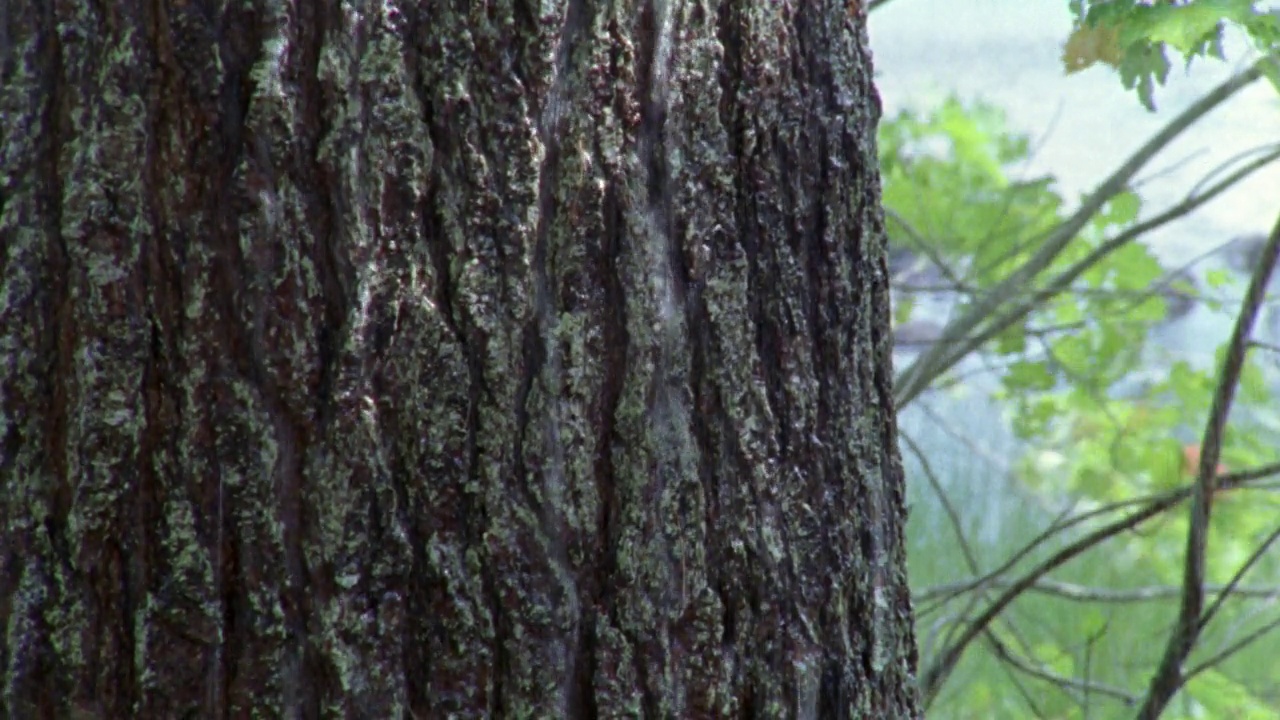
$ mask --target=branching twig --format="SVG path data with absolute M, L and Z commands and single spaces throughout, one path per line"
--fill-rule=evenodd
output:
M 1132 507 L 1143 507 L 1134 517 L 1158 506 L 1154 512 L 1137 520 L 1139 522 L 1174 506 L 1191 496 L 1194 486 L 1190 485 L 1155 495 L 1118 501 L 1084 512 L 1079 515 L 1052 523 L 1048 528 L 1017 551 L 1000 566 L 983 577 L 957 585 L 945 595 L 935 601 L 942 604 L 959 595 L 993 583 L 1033 551 L 1055 536 L 1073 527 L 1098 517 Z M 1258 480 L 1280 474 L 1280 462 L 1243 471 L 1239 471 L 1219 476 L 1218 490 L 1223 492 L 1249 485 Z M 1114 532 L 1098 535 L 1098 543 L 1117 533 L 1128 529 L 1131 525 L 1126 518 L 1105 527 L 1116 528 Z M 929 609 L 917 609 L 917 615 L 929 614 Z
M 884 208 L 886 219 L 892 220 L 910 237 L 913 250 L 924 254 L 936 269 L 957 288 L 964 288 L 963 280 L 950 266 L 946 259 L 941 256 L 934 244 L 929 242 L 900 214 L 888 208 Z
M 1277 219 L 1253 276 L 1229 344 L 1201 446 L 1200 464 L 1192 500 L 1180 611 L 1162 659 L 1152 679 L 1137 717 L 1141 720 L 1156 720 L 1172 697 L 1186 680 L 1181 668 L 1202 631 L 1201 616 L 1204 597 L 1205 559 L 1212 500 L 1223 432 L 1246 355 L 1250 335 L 1280 251 L 1280 219 Z
M 1240 651 L 1266 634 L 1280 626 L 1280 617 L 1250 633 L 1225 649 L 1187 671 L 1182 678 L 1184 683 L 1204 671 L 1222 662 L 1235 653 Z
M 1241 160 L 1252 155 L 1264 156 L 1274 152 L 1278 146 L 1273 143 L 1249 148 L 1238 153 L 1220 163 L 1212 169 L 1195 185 L 1190 189 L 1189 194 L 1194 195 L 1220 173 Z
M 1217 613 L 1226 599 L 1239 593 L 1237 586 L 1244 576 L 1276 540 L 1280 538 L 1280 526 L 1259 545 L 1228 582 L 1223 591 L 1215 601 L 1203 614 L 1200 619 L 1200 627 L 1202 631 Z
M 1217 87 L 1177 117 L 1136 152 L 1092 193 L 1087 197 L 1076 212 L 1047 235 L 1036 253 L 1016 271 L 995 286 L 962 316 L 952 321 L 944 331 L 943 340 L 951 341 L 971 335 L 978 326 L 984 323 L 1012 298 L 1018 297 L 1058 256 L 1094 215 L 1112 198 L 1121 192 L 1144 166 L 1168 144 L 1201 117 L 1262 75 L 1264 59 Z M 950 368 L 958 359 L 945 342 L 939 342 L 899 375 L 895 383 L 895 398 L 899 408 L 906 406 L 926 388 L 932 380 Z
M 1048 299 L 1066 290 L 1075 279 L 1113 252 L 1144 233 L 1175 218 L 1188 214 L 1248 175 L 1280 157 L 1280 150 L 1253 162 L 1238 170 L 1200 195 L 1188 197 L 1159 215 L 1136 225 L 1103 243 L 1084 258 L 1060 274 L 1044 287 L 1020 298 L 1015 295 L 1009 296 L 1010 302 L 991 311 L 995 314 L 979 322 L 984 326 L 980 332 L 968 332 L 962 341 L 944 344 L 940 341 L 927 354 L 941 358 L 938 365 L 941 371 L 948 369 L 979 347 L 1039 307 Z M 947 330 L 943 330 L 942 340 L 948 339 Z
M 910 435 L 904 432 L 899 435 L 921 464 L 924 473 L 931 487 L 938 498 L 948 519 L 967 565 L 972 573 L 981 572 L 977 560 L 964 533 L 964 528 L 959 514 L 950 500 L 922 450 Z M 1098 692 L 1119 697 L 1129 705 L 1135 700 L 1122 691 L 1061 676 L 1033 665 L 1015 656 L 989 629 L 985 634 L 987 640 L 999 658 L 1021 672 L 1058 685 L 1066 690 L 1079 690 L 1087 686 Z M 1038 715 L 1032 696 L 1024 691 L 1025 699 Z M 1016 678 L 1012 678 L 1015 683 L 1021 687 Z M 981 597 L 974 597 L 976 602 Z
M 1045 669 L 1034 666 L 1029 662 L 1017 657 L 1005 646 L 997 640 L 991 638 L 992 647 L 999 658 L 1027 674 L 1070 691 L 1095 692 L 1118 700 L 1127 706 L 1136 703 L 1137 697 L 1122 689 L 1094 682 L 1063 676 Z
M 1145 521 L 1181 503 L 1196 491 L 1196 484 L 1153 497 L 1142 509 L 1099 528 L 1061 549 L 1013 582 L 968 627 L 958 640 L 948 646 L 920 674 L 921 695 L 926 705 L 931 702 L 969 644 L 1015 599 L 1048 573 L 1100 543 L 1122 532 L 1133 529 Z M 1098 510 L 1089 512 L 1049 529 L 1019 551 L 1001 567 L 984 577 L 972 582 L 966 590 L 979 588 L 1006 572 L 1032 549 L 1063 529 L 1105 511 Z M 1219 476 L 1218 491 L 1225 491 L 1241 487 L 1251 481 L 1280 472 L 1280 465 L 1271 465 L 1249 471 Z
M 900 433 L 901 438 L 916 456 L 928 481 L 938 498 L 950 523 L 970 572 L 977 574 L 981 572 L 977 560 L 965 535 L 963 525 L 959 513 L 951 502 L 922 450 L 907 433 Z M 981 594 L 977 594 L 970 602 L 970 606 L 964 609 L 965 615 L 981 600 Z M 944 645 L 949 643 L 953 630 L 949 630 L 942 641 Z
M 1182 587 L 1173 585 L 1139 587 L 1120 590 L 1084 586 L 1050 579 L 1039 579 L 1027 590 L 1067 600 L 1092 604 L 1099 603 L 1125 604 L 1156 601 L 1180 597 Z M 1266 587 L 1242 587 L 1226 585 L 1206 585 L 1206 593 L 1237 598 L 1270 599 L 1280 598 L 1280 586 Z M 914 595 L 914 602 L 934 601 L 940 597 L 954 596 L 957 591 L 972 590 L 970 581 L 933 586 Z M 987 581 L 986 586 L 999 588 L 1011 585 L 1011 581 L 1000 579 Z

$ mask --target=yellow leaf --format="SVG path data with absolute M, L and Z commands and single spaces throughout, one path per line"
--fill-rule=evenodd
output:
M 1103 62 L 1114 67 L 1118 66 L 1121 56 L 1118 34 L 1114 28 L 1106 27 L 1093 27 L 1082 25 L 1074 30 L 1064 46 L 1062 59 L 1065 70 L 1068 74 L 1080 71 L 1098 62 Z

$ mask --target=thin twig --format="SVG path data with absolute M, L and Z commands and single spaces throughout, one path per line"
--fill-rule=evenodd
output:
M 1138 698 L 1123 689 L 1099 683 L 1063 676 L 1044 669 L 1033 666 L 1028 662 L 1016 657 L 1008 648 L 998 641 L 992 641 L 993 647 L 1000 658 L 1027 674 L 1058 686 L 1065 690 L 1090 692 L 1094 692 L 1111 697 L 1118 700 L 1127 706 L 1135 704 Z
M 1241 151 L 1220 163 L 1204 175 L 1199 182 L 1190 189 L 1189 194 L 1193 195 L 1197 193 L 1201 187 L 1206 185 L 1217 175 L 1236 163 L 1252 155 L 1264 156 L 1274 152 L 1279 145 L 1272 143 L 1253 147 Z
M 1184 683 L 1204 671 L 1224 661 L 1232 655 L 1240 651 L 1266 634 L 1280 626 L 1280 617 L 1259 628 L 1225 649 L 1187 671 L 1182 678 Z
M 1126 604 L 1157 601 L 1180 597 L 1182 587 L 1173 585 L 1136 587 L 1121 590 L 1086 586 L 1048 579 L 1039 579 L 1027 590 L 1067 600 L 1091 604 L 1102 603 Z M 1228 585 L 1206 585 L 1206 593 L 1241 598 L 1269 600 L 1280 598 L 1280 586 L 1266 587 L 1232 587 Z M 953 596 L 958 591 L 972 590 L 970 581 L 937 585 L 923 590 L 913 596 L 913 602 L 931 602 L 940 597 Z M 1011 581 L 999 579 L 986 582 L 989 587 L 1000 588 L 1012 585 Z
M 946 515 L 962 554 L 971 572 L 980 572 L 978 562 L 964 533 L 963 524 L 958 511 L 950 500 L 928 461 L 924 452 L 908 433 L 902 430 L 899 434 L 900 439 L 905 443 L 920 463 L 924 474 L 927 480 L 938 499 Z
M 1135 516 L 1158 506 L 1155 513 L 1143 516 L 1138 523 L 1157 513 L 1174 506 L 1191 496 L 1195 485 L 1189 485 L 1155 495 L 1117 501 L 1050 524 L 1048 528 L 1017 551 L 1000 566 L 980 578 L 955 585 L 951 592 L 935 602 L 944 603 L 962 594 L 996 582 L 1003 575 L 1042 544 L 1071 528 L 1098 517 L 1133 507 L 1143 508 Z M 1254 487 L 1254 482 L 1280 473 L 1280 462 L 1242 471 L 1238 471 L 1219 476 L 1219 491 L 1223 492 L 1237 488 Z M 1105 527 L 1116 527 L 1115 533 L 1099 534 L 1098 543 L 1119 532 L 1129 529 L 1128 519 L 1123 519 Z M 917 615 L 930 613 L 930 609 L 917 609 Z

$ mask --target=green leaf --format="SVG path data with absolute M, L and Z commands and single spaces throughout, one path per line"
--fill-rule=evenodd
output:
M 1225 287 L 1233 283 L 1234 279 L 1230 271 L 1223 269 L 1213 269 L 1205 272 L 1205 281 L 1209 288 L 1217 290 Z
M 1017 361 L 1009 366 L 1004 378 L 1004 385 L 1011 390 L 1048 390 L 1056 384 L 1056 380 L 1043 362 Z
M 1261 52 L 1268 53 L 1273 52 L 1280 48 L 1280 7 L 1267 12 L 1258 12 L 1244 22 L 1245 29 L 1253 40 L 1255 45 Z M 1273 70 L 1275 64 L 1271 63 Z
M 1280 94 L 1280 63 L 1274 62 L 1265 63 L 1261 66 L 1261 70 L 1264 76 L 1272 85 L 1278 94 Z
M 1011 355 L 1025 352 L 1027 348 L 1027 335 L 1025 327 L 1016 323 L 995 337 L 994 350 L 1000 355 Z
M 1076 27 L 1064 45 L 1062 60 L 1065 72 L 1069 74 L 1083 70 L 1100 61 L 1114 67 L 1119 65 L 1122 55 L 1122 50 L 1119 43 L 1119 35 L 1113 27 L 1082 25 Z
M 1224 21 L 1229 20 L 1238 23 L 1246 22 L 1253 13 L 1251 0 L 1200 0 L 1184 5 L 1153 5 L 1146 14 L 1143 33 L 1150 41 L 1168 44 L 1188 55 L 1203 50 L 1203 44 L 1207 37 L 1219 34 Z
M 1112 269 L 1114 286 L 1118 289 L 1129 291 L 1145 290 L 1158 282 L 1164 275 L 1164 269 L 1149 248 L 1139 243 L 1129 243 L 1118 250 L 1111 256 L 1109 265 Z
M 1163 85 L 1170 69 L 1170 64 L 1162 46 L 1139 43 L 1129 47 L 1119 67 L 1122 81 L 1126 89 L 1136 89 L 1143 105 L 1150 111 L 1155 111 L 1154 94 L 1155 81 Z
M 1105 213 L 1109 221 L 1118 226 L 1132 222 L 1136 219 L 1141 208 L 1141 198 L 1135 193 L 1128 190 L 1117 194 L 1108 201 Z
M 1026 401 L 1013 418 L 1013 429 L 1016 435 L 1023 439 L 1043 436 L 1049 431 L 1050 423 L 1062 417 L 1063 409 L 1055 397 L 1041 397 L 1030 399 L 1023 396 Z

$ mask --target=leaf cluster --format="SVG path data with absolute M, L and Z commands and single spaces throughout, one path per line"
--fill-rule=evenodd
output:
M 1071 0 L 1070 5 L 1077 25 L 1063 48 L 1063 66 L 1069 72 L 1077 72 L 1100 62 L 1117 69 L 1126 89 L 1135 90 L 1142 104 L 1149 110 L 1155 111 L 1154 91 L 1156 86 L 1165 84 L 1171 68 L 1170 53 L 1180 57 L 1188 67 L 1197 58 L 1210 57 L 1223 60 L 1224 33 L 1230 26 L 1241 30 L 1263 54 L 1275 52 L 1280 46 L 1280 10 L 1265 9 L 1252 0 Z M 1272 74 L 1272 81 L 1280 84 L 1280 77 Z

